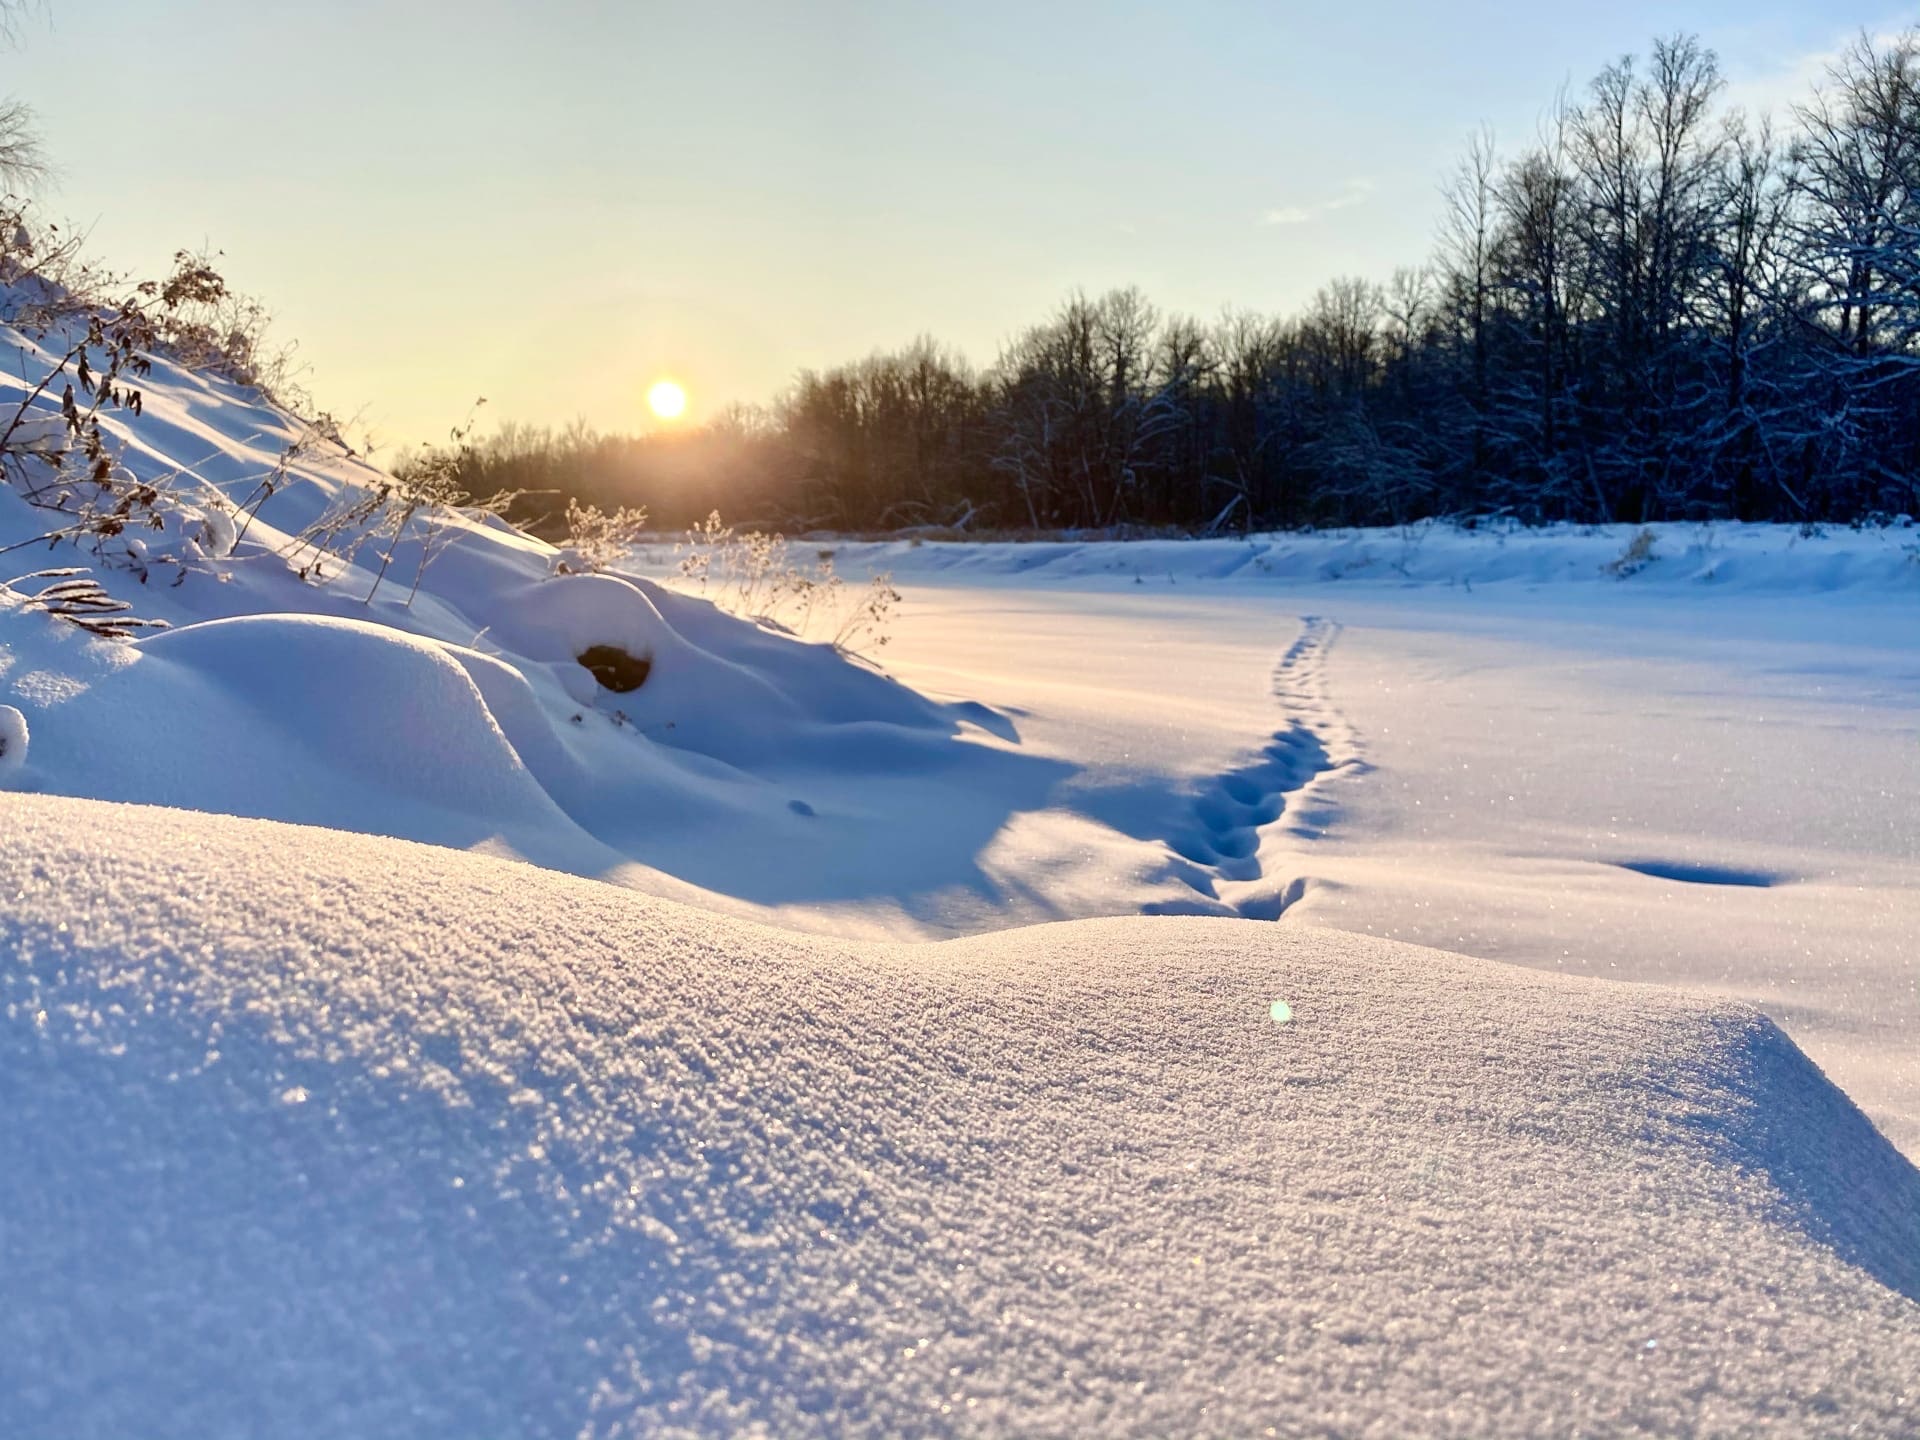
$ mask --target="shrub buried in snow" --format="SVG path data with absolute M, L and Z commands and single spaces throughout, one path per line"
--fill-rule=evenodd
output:
M 812 563 L 791 561 L 789 541 L 782 534 L 757 531 L 735 532 L 715 511 L 675 549 L 680 552 L 679 576 L 722 608 L 742 617 L 781 624 L 804 639 L 820 620 L 826 623 L 834 649 L 849 652 L 889 643 L 885 627 L 901 597 L 891 582 L 891 573 L 874 573 L 864 590 L 848 588 L 837 572 L 834 549 L 817 549 Z

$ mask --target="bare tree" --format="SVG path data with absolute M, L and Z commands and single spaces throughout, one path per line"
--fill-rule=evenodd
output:
M 1489 322 L 1495 279 L 1497 152 L 1492 132 L 1483 129 L 1470 138 L 1467 155 L 1442 191 L 1444 203 L 1438 268 L 1452 322 L 1454 350 L 1465 354 L 1465 400 L 1469 419 L 1467 452 L 1451 462 L 1471 506 L 1488 463 L 1485 420 L 1489 407 Z
M 1905 351 L 1912 345 L 1919 320 L 1920 242 L 1920 41 L 1908 33 L 1882 47 L 1863 34 L 1834 66 L 1826 86 L 1809 104 L 1795 110 L 1802 131 L 1793 148 L 1797 238 L 1815 306 L 1843 348 L 1864 359 L 1882 348 Z
M 48 168 L 31 109 L 18 100 L 0 99 L 0 186 L 12 194 L 30 190 L 46 179 Z M 18 22 L 29 12 L 40 7 L 32 0 L 0 0 L 0 43 L 11 43 L 16 39 Z
M 1496 193 L 1500 219 L 1500 269 L 1507 308 L 1503 350 L 1519 363 L 1508 366 L 1506 381 L 1495 398 L 1496 443 L 1510 468 L 1517 461 L 1530 468 L 1539 490 L 1566 502 L 1563 430 L 1572 323 L 1586 303 L 1587 257 L 1576 229 L 1577 180 L 1566 162 L 1564 117 L 1555 116 L 1541 145 L 1510 162 L 1503 170 Z M 1611 518 L 1614 501 L 1589 469 L 1598 518 Z
M 13 100 L 0 101 L 0 183 L 10 194 L 33 190 L 46 179 L 48 168 L 31 111 L 24 103 Z
M 1780 294 L 1781 234 L 1786 219 L 1788 198 L 1769 126 L 1752 133 L 1740 122 L 1729 127 L 1726 164 L 1719 174 L 1718 224 L 1710 259 L 1717 277 L 1718 323 L 1725 351 L 1725 405 L 1729 413 L 1740 411 L 1746 399 L 1749 358 L 1767 308 Z

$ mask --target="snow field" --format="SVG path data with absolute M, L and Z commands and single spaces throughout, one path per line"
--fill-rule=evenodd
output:
M 1541 974 L 1327 931 L 1202 919 L 1087 921 L 933 945 L 852 945 L 771 931 L 589 882 L 438 848 L 159 809 L 15 796 L 0 862 L 4 948 L 0 1142 L 10 1159 L 0 1380 L 13 1434 L 682 1434 L 1109 1433 L 1432 1435 L 1902 1433 L 1920 1400 L 1920 1178 L 1776 1028 L 1746 1008 L 1663 990 Z
M 243 538 L 231 519 L 300 428 L 244 390 L 159 362 L 138 424 L 111 423 L 135 479 L 180 487 L 167 527 L 100 558 L 98 578 L 168 630 L 135 644 L 99 644 L 0 591 L 0 1434 L 1323 1434 L 1904 1434 L 1920 1428 L 1920 1177 L 1894 1147 L 1920 1144 L 1915 603 L 1920 532 L 1657 527 L 1650 564 L 1617 578 L 1637 527 L 1534 533 L 1445 528 L 1136 545 L 835 545 L 840 574 L 893 569 L 908 589 L 886 673 L 734 618 L 643 573 L 672 564 L 658 546 L 623 574 L 554 577 L 549 546 L 465 519 L 408 604 L 419 541 L 404 541 L 376 602 L 366 562 L 304 584 L 280 554 L 294 533 L 375 472 L 323 446 L 303 452 Z M 578 659 L 603 646 L 646 668 L 640 688 L 612 693 Z M 48 518 L 0 487 L 0 547 L 39 535 Z

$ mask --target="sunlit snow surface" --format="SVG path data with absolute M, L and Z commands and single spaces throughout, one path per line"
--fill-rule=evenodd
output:
M 1 888 L 0 1144 L 8 1160 L 0 1250 L 0 1399 L 11 1435 L 534 1435 L 1018 1433 L 1464 1435 L 1749 1433 L 1776 1419 L 1793 1434 L 1906 1434 L 1920 1405 L 1920 1178 L 1773 1026 L 1743 1007 L 1480 962 L 1319 929 L 1197 919 L 1087 921 L 933 945 L 853 945 L 766 930 L 599 884 L 450 850 L 175 811 L 28 796 L 9 803 Z M 1272 995 L 1292 996 L 1294 1023 L 1271 1023 Z
M 1039 571 L 1000 580 L 959 556 L 906 552 L 909 611 L 888 662 L 915 685 L 1025 711 L 1017 723 L 1030 753 L 1072 755 L 1077 773 L 1054 793 L 1057 806 L 1204 861 L 1186 870 L 1228 909 L 1362 931 L 1556 970 L 1691 985 L 1763 1004 L 1911 1155 L 1920 1155 L 1920 685 L 1920 564 L 1901 558 L 1920 530 L 1805 540 L 1785 531 L 1707 535 L 1717 551 L 1743 557 L 1751 589 L 1717 589 L 1678 553 L 1698 532 L 1674 530 L 1675 565 L 1619 583 L 1599 571 L 1614 536 L 1465 537 L 1439 532 L 1425 543 L 1435 572 L 1415 584 L 1300 579 L 1133 581 Z M 1053 814 L 1017 820 L 987 860 L 1022 879 L 1039 873 L 1063 907 L 1080 902 L 1076 880 L 1125 873 L 1108 834 Z M 1239 861 L 1218 840 L 1245 841 L 1251 802 L 1270 804 L 1277 790 L 1285 806 Z M 1449 585 L 1443 577 L 1490 569 L 1520 549 L 1540 575 Z M 1105 545 L 1076 555 L 1152 575 L 1151 558 Z M 1361 541 L 1310 536 L 1273 546 L 1323 556 Z M 1397 554 L 1400 538 L 1374 534 L 1363 544 Z M 1033 882 L 1008 888 L 1027 905 Z
M 0 1435 L 1091 1434 L 1893 1434 L 1920 1432 L 1920 1181 L 1895 1146 L 1920 1154 L 1919 531 L 1661 526 L 1648 567 L 1610 575 L 1634 529 L 1501 534 L 1447 528 L 1138 545 L 831 545 L 842 576 L 890 569 L 907 597 L 880 670 L 728 616 L 674 587 L 671 547 L 651 547 L 619 575 L 553 577 L 547 548 L 491 525 L 466 528 L 408 597 L 415 549 L 370 606 L 368 567 L 303 584 L 274 552 L 369 469 L 323 447 L 299 461 L 234 554 L 194 557 L 178 587 L 104 569 L 108 586 L 173 628 L 137 645 L 103 645 L 0 597 L 0 1080 Z M 240 389 L 160 363 L 124 457 L 136 473 L 242 499 L 298 429 Z M 574 657 L 604 645 L 648 661 L 639 690 L 605 692 Z M 0 546 L 36 535 L 46 519 L 0 491 Z M 18 569 L 76 559 L 32 547 Z

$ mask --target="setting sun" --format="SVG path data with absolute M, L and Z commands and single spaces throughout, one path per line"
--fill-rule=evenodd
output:
M 687 399 L 685 390 L 680 384 L 670 379 L 661 379 L 652 385 L 647 394 L 647 402 L 651 410 L 660 418 L 669 420 L 677 418 L 684 412 Z

